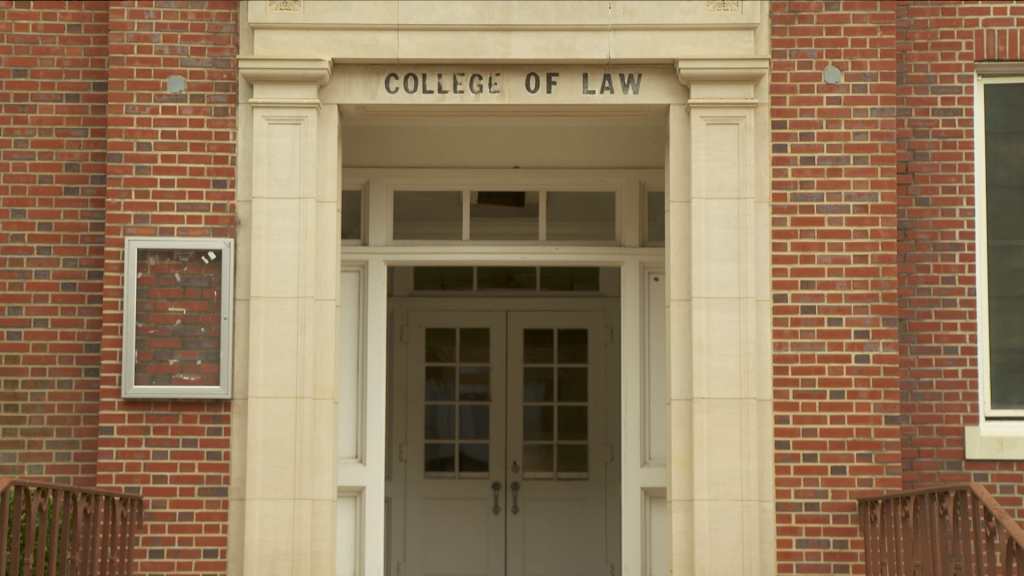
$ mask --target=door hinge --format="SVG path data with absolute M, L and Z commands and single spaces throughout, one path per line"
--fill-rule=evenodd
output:
M 407 462 L 407 443 L 400 443 L 398 450 L 398 457 L 401 462 Z
M 404 562 L 401 561 L 397 563 L 396 572 L 396 576 L 404 576 Z
M 614 344 L 614 327 L 610 325 L 606 325 L 605 329 L 606 333 L 606 344 Z
M 607 449 L 607 462 L 613 462 L 615 458 L 615 447 L 611 444 L 606 445 Z
M 400 342 L 404 344 L 408 344 L 408 328 L 410 328 L 406 325 L 400 327 L 399 332 L 399 338 Z
M 609 575 L 612 576 L 616 576 L 616 569 L 614 563 L 609 563 Z

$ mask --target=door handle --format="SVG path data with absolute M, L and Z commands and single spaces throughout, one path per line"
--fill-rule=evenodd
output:
M 500 490 L 502 486 L 500 482 L 496 481 L 492 483 L 491 488 L 493 491 L 494 504 L 492 508 L 492 512 L 496 515 L 500 514 L 501 509 L 499 505 Z
M 518 514 L 520 510 L 518 503 L 518 492 L 521 484 L 517 481 L 511 483 L 510 487 L 512 491 L 513 501 L 511 510 L 514 515 Z

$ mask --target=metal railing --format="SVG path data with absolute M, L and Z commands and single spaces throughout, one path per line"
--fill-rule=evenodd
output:
M 9 478 L 0 478 L 0 573 L 6 576 L 132 576 L 136 530 L 142 526 L 142 497 L 111 491 L 89 489 Z
M 866 576 L 1024 576 L 1024 531 L 980 484 L 948 485 L 857 499 L 861 527 L 865 538 Z

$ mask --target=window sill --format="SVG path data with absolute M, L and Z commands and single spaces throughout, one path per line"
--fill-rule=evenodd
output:
M 979 426 L 965 426 L 965 459 L 970 460 L 1024 460 L 1024 426 L 1017 424 L 1012 428 L 989 430 L 984 430 Z

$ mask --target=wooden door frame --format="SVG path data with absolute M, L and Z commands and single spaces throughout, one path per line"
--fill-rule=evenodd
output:
M 389 363 L 387 269 L 394 266 L 437 265 L 599 266 L 620 268 L 620 292 L 617 309 L 606 314 L 617 322 L 614 338 L 619 345 L 619 366 L 608 366 L 609 373 L 619 372 L 618 415 L 608 413 L 619 429 L 620 508 L 608 516 L 620 529 L 621 552 L 619 574 L 623 563 L 638 565 L 649 562 L 651 521 L 655 505 L 664 509 L 667 477 L 666 461 L 653 461 L 647 457 L 647 437 L 655 431 L 646 429 L 641 420 L 650 390 L 667 387 L 665 381 L 653 382 L 647 362 L 650 318 L 648 286 L 653 275 L 665 279 L 664 248 L 588 247 L 584 246 L 532 247 L 446 247 L 441 251 L 418 247 L 346 247 L 341 265 L 342 283 L 341 312 L 356 321 L 340 338 L 341 357 L 353 359 L 349 365 L 343 365 L 339 393 L 339 421 L 352 417 L 361 424 L 355 428 L 364 432 L 357 438 L 347 438 L 340 429 L 339 445 L 353 445 L 355 457 L 339 457 L 338 474 L 339 526 L 351 521 L 367 527 L 362 538 L 377 542 L 382 556 L 389 557 L 390 541 L 385 485 L 393 476 L 385 441 Z M 430 305 L 437 308 L 454 305 L 457 299 L 430 298 Z M 534 309 L 544 297 L 518 298 Z M 558 297 L 550 300 L 562 307 L 575 298 Z M 472 298 L 482 304 L 486 298 Z

